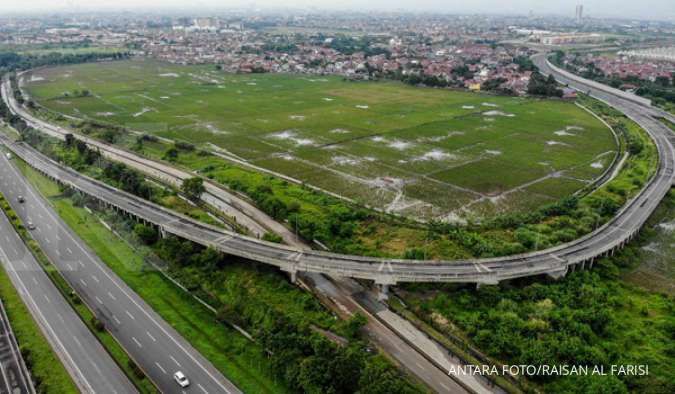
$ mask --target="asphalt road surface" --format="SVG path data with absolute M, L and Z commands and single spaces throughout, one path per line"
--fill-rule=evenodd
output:
M 91 308 L 119 342 L 163 393 L 237 393 L 241 392 L 193 348 L 105 265 L 63 222 L 53 210 L 50 204 L 30 186 L 17 169 L 3 155 L 0 159 L 0 188 L 24 223 L 33 222 L 37 228 L 31 232 L 34 238 L 86 304 Z M 187 376 L 192 384 L 183 390 L 173 379 L 173 373 L 180 370 Z M 25 203 L 18 203 L 19 194 L 25 197 Z
M 66 301 L 20 238 L 5 215 L 0 212 L 0 260 L 17 290 L 44 334 L 81 391 L 95 393 L 136 393 L 136 389 Z M 18 182 L 3 176 L 0 180 L 0 187 L 4 193 L 15 191 L 6 198 L 14 198 L 24 190 Z M 2 159 L 0 170 L 5 173 L 7 166 L 6 160 Z

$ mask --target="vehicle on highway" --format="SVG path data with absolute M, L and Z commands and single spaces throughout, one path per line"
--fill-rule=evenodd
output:
M 35 224 L 31 221 L 29 221 L 28 223 L 27 221 L 26 227 L 30 230 L 35 230 L 36 228 Z
M 17 201 L 20 203 L 24 203 L 25 202 L 25 198 L 21 195 L 17 197 Z
M 7 159 L 11 160 L 12 158 L 12 154 L 10 153 L 6 153 L 6 155 Z
M 173 376 L 176 382 L 183 388 L 184 388 L 190 385 L 189 379 L 180 371 L 176 371 Z

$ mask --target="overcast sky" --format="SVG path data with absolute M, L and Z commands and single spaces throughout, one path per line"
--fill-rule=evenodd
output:
M 493 13 L 526 14 L 531 11 L 537 14 L 553 14 L 573 16 L 576 4 L 583 4 L 586 15 L 600 17 L 618 17 L 669 20 L 675 20 L 675 0 L 491 0 L 355 0 L 259 0 L 255 1 L 237 0 L 0 0 L 0 12 L 51 11 L 89 11 L 97 9 L 153 9 L 157 10 L 181 8 L 194 11 L 207 8 L 249 7 L 261 9 L 272 7 L 312 7 L 334 9 L 375 10 L 439 11 L 449 13 Z

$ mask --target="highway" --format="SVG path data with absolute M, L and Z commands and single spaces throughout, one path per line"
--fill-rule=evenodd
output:
M 661 124 L 648 117 L 643 117 L 642 124 L 657 130 L 658 146 L 661 157 L 659 170 L 652 180 L 639 195 L 621 209 L 617 217 L 590 234 L 572 242 L 549 249 L 526 254 L 497 258 L 454 261 L 412 261 L 351 256 L 317 251 L 299 250 L 294 247 L 265 242 L 201 223 L 89 178 L 50 160 L 24 144 L 11 143 L 6 138 L 2 140 L 10 149 L 37 169 L 67 185 L 99 199 L 107 204 L 158 226 L 163 232 L 174 234 L 207 246 L 211 246 L 223 252 L 274 265 L 288 272 L 311 272 L 373 280 L 381 284 L 394 284 L 401 281 L 420 282 L 447 282 L 492 283 L 511 278 L 541 274 L 564 274 L 569 265 L 587 262 L 620 246 L 636 233 L 668 190 L 673 178 L 673 148 L 663 131 L 671 132 Z
M 615 96 L 593 87 L 580 86 L 582 90 L 589 91 L 595 96 L 607 100 L 612 100 L 610 104 L 629 115 L 648 131 L 657 144 L 661 160 L 658 173 L 636 198 L 624 206 L 616 218 L 592 233 L 577 240 L 550 249 L 508 257 L 457 261 L 409 261 L 393 259 L 379 259 L 304 250 L 295 246 L 272 244 L 224 230 L 219 230 L 197 223 L 193 220 L 159 211 L 146 202 L 132 196 L 123 196 L 118 193 L 106 202 L 138 217 L 160 226 L 163 230 L 218 249 L 227 253 L 274 265 L 291 273 L 310 272 L 372 280 L 381 285 L 391 285 L 401 282 L 463 282 L 493 284 L 503 280 L 526 276 L 545 274 L 556 276 L 564 275 L 570 266 L 590 264 L 592 260 L 621 246 L 636 233 L 664 195 L 673 181 L 673 146 L 669 140 L 670 130 L 652 117 L 653 110 Z M 63 137 L 67 131 L 59 127 L 46 124 L 18 106 L 8 93 L 7 84 L 3 84 L 3 96 L 12 110 L 26 119 L 28 123 L 52 135 Z M 124 155 L 123 159 L 145 165 L 146 159 L 132 157 L 130 153 L 97 141 L 94 147 L 111 156 Z M 87 182 L 78 174 L 73 173 L 67 178 L 55 177 L 86 193 L 92 193 L 81 188 Z M 154 165 L 145 172 L 155 172 L 160 176 L 163 170 Z M 44 170 L 55 171 L 51 164 L 42 162 Z M 98 191 L 90 195 L 99 196 Z
M 35 392 L 30 376 L 20 352 L 19 347 L 12 329 L 2 301 L 0 301 L 0 393 L 25 394 L 31 394 Z
M 92 309 L 117 340 L 163 393 L 237 393 L 241 392 L 193 348 L 105 265 L 63 222 L 53 210 L 50 204 L 30 186 L 17 169 L 3 155 L 0 159 L 0 189 L 24 223 L 33 222 L 37 227 L 31 233 L 42 249 L 88 306 Z M 191 385 L 183 391 L 173 379 L 173 372 L 182 371 L 191 381 Z M 34 289 L 40 304 L 49 303 L 57 296 Z M 94 365 L 91 354 L 83 354 L 73 357 L 79 360 L 88 360 Z M 102 392 L 134 392 L 129 386 L 122 389 L 109 389 Z M 54 312 L 46 319 L 49 323 L 62 321 Z M 18 203 L 19 194 L 25 197 L 25 203 Z M 67 345 L 68 349 L 77 348 L 77 343 Z M 76 341 L 81 337 L 71 336 L 71 341 Z
M 288 272 L 313 272 L 371 280 L 384 285 L 406 282 L 448 282 L 497 283 L 502 280 L 540 274 L 563 275 L 571 265 L 583 264 L 620 246 L 637 232 L 666 193 L 673 181 L 673 147 L 671 142 L 672 134 L 668 128 L 645 113 L 639 105 L 611 96 L 612 104 L 632 117 L 649 132 L 656 142 L 660 158 L 658 171 L 641 193 L 623 207 L 615 218 L 592 233 L 572 242 L 549 249 L 525 254 L 498 258 L 464 260 L 458 261 L 410 261 L 395 259 L 383 259 L 304 250 L 293 247 L 265 242 L 260 240 L 202 224 L 131 195 L 113 189 L 79 174 L 47 159 L 25 145 L 11 145 L 11 149 L 33 166 L 66 184 L 122 210 L 157 225 L 165 232 L 171 233 L 240 257 L 275 265 Z
M 652 180 L 637 197 L 624 206 L 614 220 L 581 239 L 543 251 L 502 258 L 443 262 L 437 261 L 415 261 L 375 259 L 304 250 L 265 242 L 201 224 L 84 177 L 45 158 L 27 146 L 10 144 L 13 150 L 32 165 L 63 183 L 96 197 L 108 204 L 157 225 L 163 230 L 206 245 L 213 246 L 224 252 L 275 265 L 289 272 L 325 273 L 334 276 L 345 276 L 373 280 L 377 283 L 385 285 L 405 281 L 432 281 L 493 283 L 512 278 L 539 274 L 564 275 L 570 266 L 591 264 L 595 257 L 609 252 L 622 245 L 636 233 L 668 190 L 673 181 L 673 144 L 671 132 L 652 116 L 659 116 L 657 111 L 639 104 L 619 98 L 596 87 L 589 87 L 574 81 L 570 81 L 572 86 L 578 85 L 580 89 L 608 102 L 631 117 L 648 131 L 657 144 L 660 158 L 659 170 Z M 41 124 L 31 123 L 43 130 Z M 539 66 L 546 72 L 545 64 Z
M 89 393 L 133 393 L 137 391 L 132 384 L 64 298 L 23 242 L 5 215 L 0 212 L 0 259 L 13 284 L 46 338 L 80 390 Z M 0 177 L 0 187 L 7 198 L 15 198 L 19 194 L 26 195 L 24 185 L 14 178 Z M 0 159 L 0 169 L 4 174 L 8 166 L 4 153 Z

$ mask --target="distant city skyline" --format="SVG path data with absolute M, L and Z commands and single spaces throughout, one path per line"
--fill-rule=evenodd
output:
M 457 13 L 522 14 L 547 15 L 552 14 L 574 18 L 576 7 L 582 4 L 584 16 L 593 17 L 622 17 L 626 19 L 650 19 L 675 21 L 675 8 L 672 0 L 647 0 L 638 2 L 625 0 L 589 0 L 585 1 L 553 0 L 545 2 L 534 0 L 476 0 L 469 2 L 434 0 L 418 0 L 414 2 L 398 0 L 371 0 L 365 5 L 359 0 L 344 0 L 336 3 L 328 0 L 261 0 L 255 1 L 239 0 L 229 1 L 207 0 L 32 0 L 25 0 L 21 2 L 0 2 L 0 12 L 80 12 L 102 10 L 179 10 L 192 11 L 196 10 L 238 8 L 266 9 L 279 8 L 315 8 L 337 10 L 378 11 L 405 11 Z

